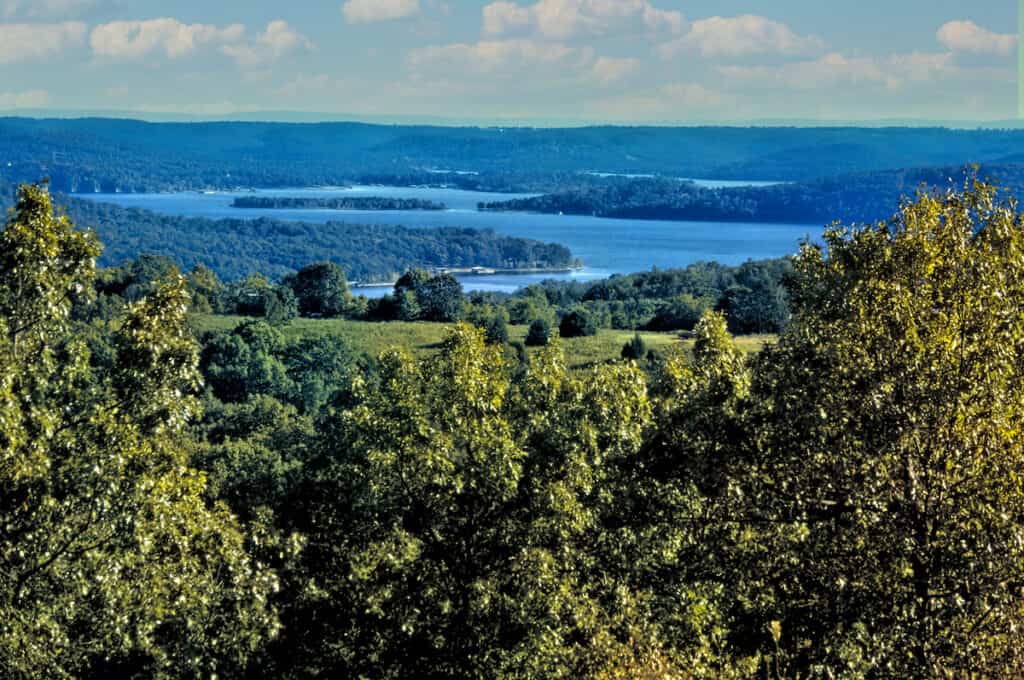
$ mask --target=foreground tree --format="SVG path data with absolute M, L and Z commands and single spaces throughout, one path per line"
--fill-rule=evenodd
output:
M 91 235 L 76 231 L 65 217 L 56 216 L 45 188 L 25 187 L 0 237 L 0 666 L 9 677 L 50 677 L 135 674 L 189 676 L 235 673 L 257 645 L 276 630 L 275 615 L 266 598 L 275 586 L 274 576 L 249 559 L 240 527 L 224 506 L 208 507 L 203 499 L 204 475 L 188 468 L 183 426 L 196 414 L 197 351 L 184 319 L 190 302 L 181 276 L 154 288 L 147 297 L 131 305 L 110 342 L 114 353 L 109 367 L 94 365 L 69 316 L 73 298 L 91 291 L 98 245 Z
M 740 475 L 748 529 L 761 535 L 756 561 L 759 577 L 748 582 L 744 618 L 759 621 L 766 651 L 777 649 L 775 667 L 795 673 L 912 677 L 1017 677 L 1024 673 L 1024 439 L 1024 314 L 1024 221 L 1012 205 L 998 203 L 993 187 L 976 182 L 962 193 L 923 196 L 903 206 L 891 223 L 826 232 L 825 250 L 805 245 L 795 264 L 792 324 L 777 346 L 762 356 L 755 371 L 747 424 L 747 467 Z
M 597 578 L 587 547 L 601 534 L 598 508 L 604 501 L 611 461 L 629 456 L 638 444 L 649 414 L 642 372 L 629 365 L 603 367 L 581 376 L 570 375 L 558 347 L 540 351 L 520 381 L 514 381 L 503 347 L 487 345 L 482 331 L 462 324 L 453 330 L 439 357 L 420 364 L 401 354 L 384 355 L 378 384 L 364 386 L 356 405 L 323 423 L 322 453 L 311 466 L 312 477 L 295 502 L 307 511 L 305 569 L 310 581 L 298 584 L 298 605 L 291 612 L 275 674 L 302 676 L 317 674 L 344 677 L 582 677 L 617 664 L 639 667 L 659 659 L 639 628 L 629 627 L 628 594 Z

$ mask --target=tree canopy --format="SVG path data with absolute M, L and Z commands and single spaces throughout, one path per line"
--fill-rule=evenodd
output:
M 180 676 L 454 678 L 1018 677 L 1024 673 L 1024 360 L 1024 217 L 988 184 L 973 181 L 962 190 L 920 194 L 884 223 L 834 227 L 786 265 L 789 316 L 776 341 L 754 356 L 740 351 L 729 332 L 742 319 L 729 304 L 703 310 L 692 325 L 693 346 L 638 365 L 644 351 L 639 335 L 608 363 L 571 371 L 547 317 L 536 320 L 531 350 L 501 341 L 505 307 L 474 304 L 469 323 L 454 323 L 436 354 L 416 359 L 402 350 L 362 358 L 327 338 L 253 319 L 196 341 L 186 325 L 189 292 L 217 288 L 208 273 L 195 271 L 191 284 L 160 259 L 132 266 L 139 285 L 121 307 L 102 300 L 103 291 L 134 286 L 117 271 L 96 287 L 97 240 L 54 212 L 45 188 L 25 187 L 0 237 L 0 665 L 14 677 Z M 387 304 L 433 314 L 449 281 L 410 271 Z M 746 282 L 729 300 L 759 295 L 753 272 Z M 679 274 L 643 278 L 678 292 Z M 614 280 L 592 291 L 610 298 L 623 288 Z M 681 314 L 696 315 L 688 299 L 678 299 Z M 520 309 L 541 310 L 536 293 Z
M 297 299 L 299 313 L 307 316 L 311 315 L 333 317 L 342 315 L 351 305 L 351 296 L 344 271 L 339 265 L 329 262 L 323 262 L 305 266 L 298 273 L 284 278 L 283 283 L 291 288 Z
M 98 245 L 93 235 L 75 231 L 66 217 L 55 215 L 45 188 L 25 187 L 0 236 L 0 525 L 0 663 L 9 675 L 29 677 L 75 677 L 85 674 L 122 673 L 199 676 L 237 667 L 277 629 L 276 612 L 268 600 L 277 578 L 247 555 L 243 530 L 223 505 L 204 502 L 204 474 L 188 467 L 183 437 L 185 424 L 198 413 L 197 347 L 184 321 L 189 302 L 182 277 L 171 277 L 130 307 L 109 336 L 114 361 L 108 368 L 95 365 L 69 314 L 74 298 L 91 290 Z

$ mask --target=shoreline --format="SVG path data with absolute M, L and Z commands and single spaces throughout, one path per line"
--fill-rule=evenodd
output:
M 461 268 L 437 268 L 428 270 L 433 274 L 450 274 L 456 276 L 468 276 L 485 278 L 489 276 L 523 276 L 541 274 L 548 274 L 552 275 L 567 274 L 583 270 L 584 265 L 577 266 L 550 268 L 526 268 L 520 269 L 478 268 L 469 267 Z M 390 282 L 349 283 L 351 289 L 392 287 L 397 283 L 397 279 Z

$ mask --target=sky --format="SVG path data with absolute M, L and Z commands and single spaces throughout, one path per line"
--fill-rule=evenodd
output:
M 85 110 L 180 114 L 196 118 L 290 111 L 358 117 L 434 118 L 447 121 L 671 123 L 767 120 L 1003 120 L 1017 117 L 1017 2 L 1013 0 L 714 0 L 306 0 L 287 2 L 276 0 L 0 0 L 0 110 Z

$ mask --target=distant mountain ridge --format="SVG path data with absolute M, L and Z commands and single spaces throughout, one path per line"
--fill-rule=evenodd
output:
M 1024 201 L 1024 164 L 986 164 L 976 168 L 957 166 L 906 169 L 847 174 L 818 180 L 763 186 L 710 188 L 679 180 L 622 180 L 613 184 L 554 193 L 535 197 L 480 205 L 485 210 L 587 215 L 615 218 L 684 221 L 800 223 L 823 225 L 833 222 L 858 223 L 889 219 L 902 199 L 914 197 L 918 191 L 959 190 L 976 178 L 995 183 L 1003 194 Z
M 326 112 L 291 110 L 244 110 L 222 113 L 93 109 L 22 108 L 0 111 L 0 117 L 57 118 L 105 118 L 139 120 L 149 122 L 258 122 L 300 123 L 353 122 L 387 125 L 428 125 L 458 127 L 472 126 L 485 127 L 585 127 L 604 126 L 633 127 L 856 127 L 867 128 L 890 127 L 927 127 L 957 129 L 1024 129 L 1024 119 L 937 119 L 915 118 L 843 119 L 787 118 L 715 119 L 656 119 L 640 121 L 630 120 L 547 117 L 506 119 L 497 117 L 447 116 L 419 114 L 363 114 L 348 112 Z
M 0 176 L 10 181 L 32 181 L 48 175 L 56 192 L 167 191 L 213 188 L 335 185 L 364 180 L 398 183 L 445 183 L 490 190 L 554 191 L 565 186 L 566 176 L 597 172 L 742 180 L 805 181 L 851 173 L 982 163 L 996 164 L 1024 157 L 1024 130 L 954 130 L 939 128 L 631 127 L 533 128 L 442 127 L 423 125 L 375 125 L 363 123 L 149 123 L 137 120 L 4 118 L 0 120 Z M 444 174 L 445 170 L 469 172 L 473 175 Z

